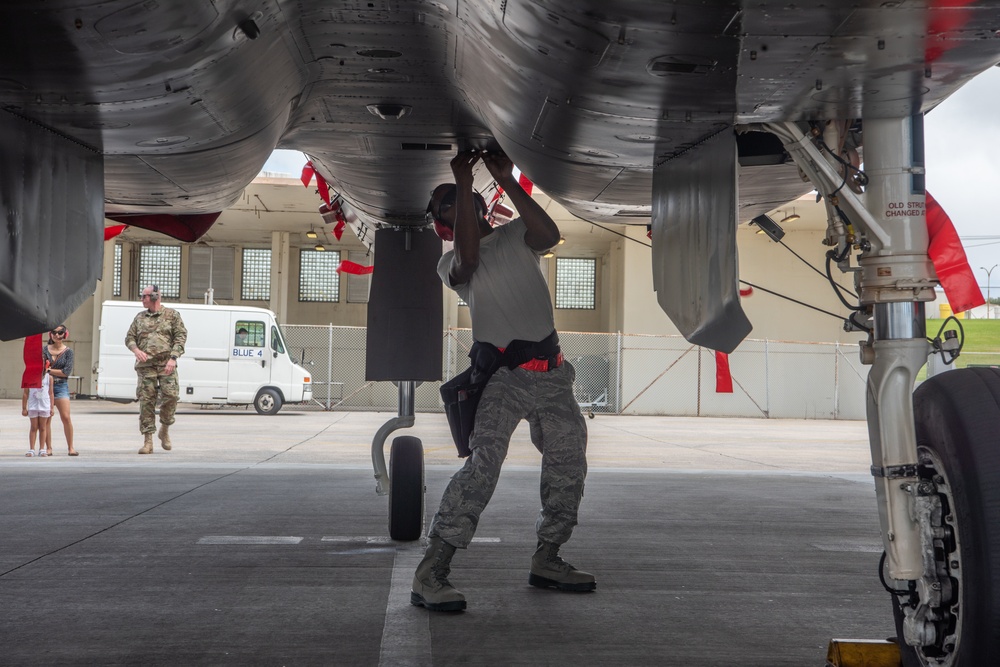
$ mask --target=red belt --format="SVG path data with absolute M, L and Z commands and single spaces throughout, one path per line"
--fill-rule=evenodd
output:
M 550 359 L 532 359 L 518 367 L 531 371 L 542 372 L 546 372 L 554 368 L 560 367 L 564 360 L 563 352 L 559 352 L 554 359 L 554 364 L 550 364 Z

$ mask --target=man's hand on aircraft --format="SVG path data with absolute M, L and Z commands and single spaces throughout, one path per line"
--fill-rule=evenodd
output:
M 503 151 L 483 152 L 482 157 L 483 162 L 494 179 L 503 186 L 509 184 L 513 179 L 513 163 Z
M 473 184 L 473 175 L 472 170 L 476 163 L 481 157 L 479 153 L 475 151 L 464 151 L 458 153 L 451 161 L 451 166 L 457 187 L 471 189 Z

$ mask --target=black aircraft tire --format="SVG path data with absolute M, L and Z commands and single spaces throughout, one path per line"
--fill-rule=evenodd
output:
M 943 476 L 946 500 L 943 523 L 954 532 L 955 540 L 951 541 L 952 555 L 940 554 L 953 582 L 959 585 L 954 607 L 957 611 L 957 641 L 950 657 L 935 647 L 924 647 L 916 651 L 902 642 L 904 667 L 920 667 L 940 664 L 949 667 L 979 667 L 983 665 L 1000 665 L 1000 532 L 1000 428 L 1000 372 L 987 368 L 954 369 L 924 382 L 914 393 L 914 411 L 921 478 L 933 479 L 936 474 Z M 902 610 L 894 603 L 897 631 L 901 628 Z
M 399 541 L 412 541 L 420 539 L 423 529 L 424 472 L 422 443 L 420 439 L 412 436 L 401 436 L 394 439 L 390 450 L 389 471 L 389 534 L 391 539 Z
M 254 400 L 254 407 L 257 413 L 263 415 L 273 415 L 278 413 L 283 403 L 281 396 L 275 389 L 265 388 L 260 390 Z

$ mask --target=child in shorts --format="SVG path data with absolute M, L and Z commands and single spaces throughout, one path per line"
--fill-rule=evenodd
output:
M 47 453 L 45 444 L 46 440 L 47 420 L 51 417 L 54 398 L 52 385 L 46 364 L 45 371 L 42 375 L 40 388 L 24 388 L 22 396 L 22 415 L 30 418 L 29 442 L 29 449 L 25 456 L 30 457 L 38 456 L 45 457 Z M 39 445 L 36 453 L 36 437 Z

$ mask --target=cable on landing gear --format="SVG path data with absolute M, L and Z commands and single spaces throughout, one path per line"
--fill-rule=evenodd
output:
M 933 348 L 932 353 L 941 355 L 942 361 L 945 365 L 950 365 L 958 358 L 964 345 L 965 339 L 964 329 L 960 320 L 953 315 L 945 319 L 936 335 L 933 339 L 927 338 Z M 958 331 L 952 329 L 945 331 L 945 328 L 950 321 L 954 321 L 958 328 Z M 943 340 L 942 333 L 944 334 Z

